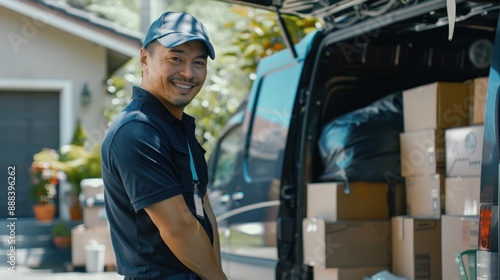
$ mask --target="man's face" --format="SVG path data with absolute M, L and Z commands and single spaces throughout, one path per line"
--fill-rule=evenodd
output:
M 204 43 L 200 41 L 190 41 L 173 48 L 166 48 L 158 43 L 154 43 L 153 51 L 149 53 L 143 49 L 141 52 L 141 62 L 143 74 L 142 87 L 151 93 L 157 98 L 169 109 L 177 110 L 182 109 L 189 104 L 194 97 L 198 94 L 205 81 L 207 73 L 207 52 Z

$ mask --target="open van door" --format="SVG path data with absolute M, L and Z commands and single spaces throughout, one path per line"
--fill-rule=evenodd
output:
M 320 155 L 318 143 L 323 127 L 331 120 L 365 107 L 390 94 L 437 82 L 464 83 L 472 79 L 490 77 L 484 125 L 484 140 L 480 190 L 481 202 L 479 235 L 477 243 L 480 258 L 478 262 L 486 276 L 477 279 L 494 279 L 498 273 L 498 213 L 498 134 L 495 112 L 498 102 L 500 50 L 499 19 L 500 2 L 493 0 L 411 0 L 407 1 L 387 0 L 221 0 L 275 11 L 280 22 L 281 15 L 313 16 L 322 20 L 325 25 L 296 45 L 292 47 L 286 26 L 282 25 L 283 39 L 289 48 L 260 61 L 257 77 L 249 95 L 241 125 L 235 176 L 227 179 L 221 198 L 213 198 L 226 203 L 220 227 L 225 231 L 228 251 L 222 251 L 231 262 L 227 268 L 231 279 L 253 279 L 269 277 L 271 269 L 275 279 L 320 279 L 321 273 L 341 273 L 316 266 L 305 260 L 303 222 L 307 217 L 307 188 L 309 184 L 321 182 L 325 166 Z M 258 234 L 268 231 L 269 220 L 262 219 L 256 214 L 241 223 L 237 216 L 247 210 L 249 205 L 276 207 L 274 241 Z M 441 261 L 424 259 L 419 265 L 432 265 L 432 277 L 423 274 L 422 279 L 443 279 L 441 272 Z M 270 113 L 280 117 L 279 125 L 263 123 Z M 396 172 L 387 177 L 388 183 L 405 181 L 402 175 Z M 234 247 L 231 242 L 245 240 L 245 248 Z M 278 185 L 273 197 L 265 195 L 270 187 Z M 469 109 L 465 99 L 456 109 Z M 430 266 L 425 266 L 419 273 L 430 273 Z M 317 250 L 325 249 L 325 244 L 318 241 Z M 421 110 L 421 116 L 429 114 L 425 105 Z M 220 172 L 215 163 L 210 172 Z M 277 178 L 269 177 L 271 169 Z M 391 269 L 390 264 L 384 264 L 383 268 Z M 226 133 L 221 139 L 230 139 Z M 275 256 L 269 258 L 269 251 Z
M 497 26 L 491 66 L 490 68 L 488 90 L 485 113 L 482 167 L 481 178 L 481 187 L 480 200 L 481 204 L 480 213 L 479 244 L 480 253 L 483 258 L 478 258 L 478 269 L 486 267 L 484 273 L 489 274 L 496 265 L 497 277 L 500 276 L 498 256 L 499 240 L 500 232 L 498 226 L 499 209 L 498 204 L 500 198 L 499 187 L 500 131 L 500 26 L 500 17 Z

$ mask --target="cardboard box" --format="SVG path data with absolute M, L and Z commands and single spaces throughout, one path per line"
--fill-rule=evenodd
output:
M 439 218 L 444 211 L 445 207 L 444 194 L 444 176 L 439 174 L 433 174 L 431 175 L 427 175 L 407 177 L 406 180 L 406 191 L 407 215 L 422 218 Z
M 394 216 L 407 215 L 406 207 L 407 209 L 406 196 L 406 187 L 404 183 L 399 183 L 400 180 L 403 181 L 403 178 L 394 178 L 394 184 L 390 183 L 389 188 L 388 200 L 389 206 L 389 218 Z
M 445 157 L 444 130 L 427 129 L 429 130 L 425 130 L 403 133 L 400 134 L 401 166 L 401 173 L 403 177 L 440 173 L 444 173 L 445 165 Z
M 103 179 L 101 178 L 87 178 L 82 180 L 80 184 L 82 192 L 83 197 L 95 197 L 95 196 L 100 194 L 104 195 L 104 186 Z
M 450 215 L 479 215 L 480 203 L 480 177 L 454 177 L 445 179 L 445 214 Z
M 91 228 L 99 226 L 108 226 L 108 221 L 105 208 L 104 199 L 104 193 L 96 193 L 91 196 L 85 198 L 82 203 L 83 209 L 83 218 L 84 224 L 87 228 Z
M 304 262 L 306 265 L 315 266 L 322 268 L 344 268 L 390 266 L 391 260 L 391 226 L 389 220 L 369 221 L 347 221 L 327 222 L 323 220 L 311 219 L 303 219 L 303 238 Z
M 116 264 L 115 256 L 113 248 L 111 242 L 110 232 L 108 227 L 101 227 L 87 228 L 83 225 L 79 225 L 72 229 L 72 264 L 75 266 L 85 266 L 85 258 L 86 254 L 85 247 L 92 239 L 96 240 L 98 243 L 106 246 L 105 251 L 105 259 L 104 261 L 106 266 L 115 266 Z
M 349 182 L 350 191 L 348 195 L 344 191 L 344 184 L 336 182 L 330 182 L 326 183 L 312 183 L 307 185 L 307 218 L 312 218 L 323 219 L 326 221 L 349 220 L 358 220 L 385 219 L 389 218 L 388 201 L 388 194 L 389 188 L 387 183 L 353 182 Z
M 421 86 L 403 91 L 403 103 L 404 131 L 406 132 L 430 129 L 440 129 L 464 126 L 468 125 L 469 121 L 469 85 L 461 83 L 438 82 Z
M 381 271 L 385 270 L 389 271 L 391 269 L 388 267 L 371 267 L 349 268 L 333 268 L 323 269 L 318 267 L 314 267 L 313 270 L 314 275 L 313 279 L 316 280 L 359 280 L 370 277 L 375 274 Z
M 455 258 L 454 259 L 455 254 L 460 253 L 466 250 L 478 248 L 478 240 L 479 218 L 478 216 L 461 216 L 443 215 L 441 219 L 441 226 L 442 232 L 441 236 L 442 244 L 442 280 L 456 280 L 460 279 Z M 463 258 L 465 267 L 468 267 L 467 259 Z
M 108 222 L 106 212 L 104 206 L 95 206 L 93 207 L 87 207 L 83 208 L 83 219 L 85 227 L 90 228 L 103 226 L 107 226 Z
M 471 176 L 481 176 L 481 168 L 483 145 L 484 126 L 470 126 L 458 128 L 448 129 L 445 132 L 445 143 L 446 165 L 446 175 L 449 177 L 455 177 L 462 176 L 466 177 Z
M 410 279 L 419 279 L 440 280 L 442 275 L 441 268 L 441 224 L 439 219 L 419 219 L 407 216 L 392 217 L 392 273 Z
M 468 81 L 469 86 L 470 114 L 470 124 L 483 124 L 485 115 L 485 108 L 487 96 L 488 86 L 488 77 L 481 77 L 483 78 L 478 78 Z

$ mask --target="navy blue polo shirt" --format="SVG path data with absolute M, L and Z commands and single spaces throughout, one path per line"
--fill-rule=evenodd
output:
M 117 272 L 123 275 L 140 278 L 154 279 L 189 271 L 175 256 L 163 241 L 157 228 L 143 208 L 161 201 L 182 194 L 191 212 L 196 217 L 193 195 L 194 189 L 186 137 L 189 141 L 198 177 L 200 182 L 199 189 L 201 196 L 205 196 L 208 177 L 207 168 L 203 149 L 196 140 L 194 135 L 195 127 L 194 119 L 185 113 L 181 121 L 176 118 L 150 93 L 138 87 L 133 87 L 133 101 L 113 120 L 102 144 L 102 172 L 105 188 L 105 205 L 110 226 L 112 243 L 117 263 Z M 213 244 L 212 226 L 205 212 L 205 219 L 198 219 Z

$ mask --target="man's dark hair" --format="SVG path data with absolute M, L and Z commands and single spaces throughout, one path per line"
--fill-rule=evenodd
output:
M 149 54 L 153 54 L 154 50 L 154 48 L 155 48 L 157 44 L 159 44 L 157 40 L 155 40 L 153 41 L 147 45 L 146 44 L 145 49 Z
M 154 50 L 157 44 L 158 46 L 159 42 L 156 40 L 155 40 L 153 41 L 144 47 L 145 51 L 150 55 L 152 55 L 154 52 Z M 141 77 L 143 77 L 143 73 L 141 70 Z

